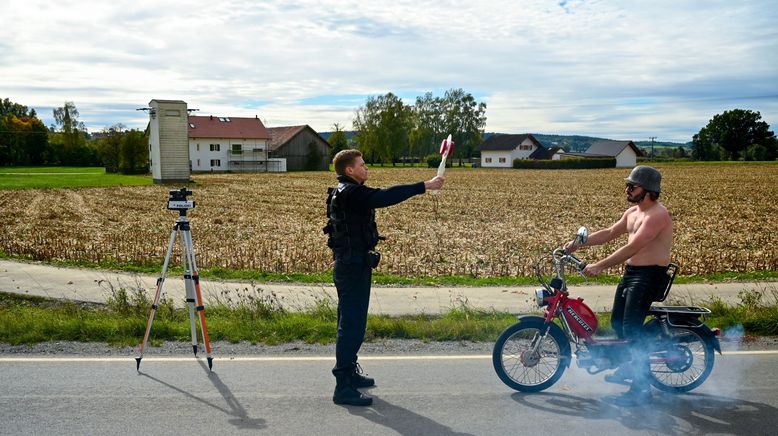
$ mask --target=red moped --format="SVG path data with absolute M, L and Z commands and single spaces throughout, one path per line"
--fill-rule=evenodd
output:
M 594 312 L 585 304 L 583 298 L 569 297 L 565 274 L 567 264 L 581 273 L 586 264 L 575 256 L 558 247 L 538 262 L 536 269 L 539 282 L 543 287 L 536 290 L 536 301 L 539 308 L 545 308 L 543 316 L 528 315 L 519 317 L 519 321 L 505 330 L 498 338 L 493 351 L 493 365 L 498 376 L 508 387 L 525 392 L 537 392 L 548 388 L 559 380 L 575 354 L 577 365 L 592 374 L 619 367 L 630 359 L 629 342 L 624 340 L 595 338 L 598 322 Z M 721 352 L 719 340 L 720 330 L 709 328 L 702 320 L 711 311 L 706 308 L 690 306 L 651 306 L 649 318 L 644 326 L 649 345 L 650 379 L 653 386 L 665 392 L 687 392 L 701 385 L 713 370 L 715 351 Z M 660 302 L 666 299 L 678 269 L 678 265 L 670 264 L 667 286 L 656 300 Z M 542 266 L 549 258 L 553 266 L 554 276 L 547 283 L 541 272 Z M 587 228 L 581 227 L 576 237 L 578 243 L 585 243 L 588 236 Z

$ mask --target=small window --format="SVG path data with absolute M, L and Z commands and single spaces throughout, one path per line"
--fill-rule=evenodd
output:
M 492 159 L 491 157 L 487 157 L 486 159 L 485 157 L 485 162 L 488 163 L 492 163 Z
M 197 167 L 199 168 L 201 164 L 200 161 L 200 159 L 197 159 Z
M 500 158 L 499 159 L 499 163 L 504 163 L 506 162 L 506 158 L 502 157 Z
M 193 129 L 195 128 L 195 125 L 193 123 L 189 123 L 189 127 Z
M 196 144 L 196 151 L 198 151 L 199 153 L 200 149 L 199 144 Z
M 213 159 L 211 160 L 210 161 L 211 167 L 220 167 L 221 165 L 220 160 L 218 159 Z
M 242 148 L 241 144 L 232 144 L 232 148 L 231 150 L 232 154 L 241 154 L 242 152 Z
M 220 144 L 210 144 L 210 151 L 214 151 L 219 152 L 220 150 Z

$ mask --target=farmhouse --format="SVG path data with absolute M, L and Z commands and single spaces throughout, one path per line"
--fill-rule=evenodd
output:
M 627 140 L 620 141 L 616 140 L 601 140 L 593 143 L 582 156 L 587 157 L 612 157 L 616 159 L 616 167 L 634 167 L 636 164 L 637 157 L 642 157 L 643 155 L 640 149 L 635 145 L 633 141 Z
M 296 126 L 290 126 L 267 128 L 270 136 L 269 149 L 270 154 L 275 158 L 285 159 L 288 170 L 321 170 L 325 171 L 329 169 L 329 156 L 331 145 L 312 128 L 308 125 L 300 125 Z
M 220 117 L 212 116 L 188 116 L 188 125 L 189 159 L 191 170 L 196 172 L 215 171 L 286 171 L 286 165 L 283 159 L 270 159 L 268 152 L 270 134 L 259 118 Z
M 514 159 L 550 159 L 553 154 L 546 148 L 531 134 L 495 134 L 490 137 L 481 144 L 481 167 L 512 167 Z

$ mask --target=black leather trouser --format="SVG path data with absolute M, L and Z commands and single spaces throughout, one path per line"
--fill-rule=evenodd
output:
M 611 325 L 620 339 L 630 340 L 630 352 L 632 360 L 633 378 L 633 384 L 637 387 L 648 387 L 647 373 L 649 368 L 648 344 L 645 343 L 644 322 L 652 303 L 658 295 L 662 293 L 668 284 L 667 266 L 633 266 L 627 265 L 623 276 L 617 288 L 614 300 L 611 321 Z
M 368 263 L 365 255 L 336 258 L 333 275 L 338 297 L 338 320 L 336 346 L 336 364 L 332 371 L 335 376 L 348 374 L 353 371 L 357 360 L 357 354 L 363 342 L 365 335 L 372 277 L 372 268 Z

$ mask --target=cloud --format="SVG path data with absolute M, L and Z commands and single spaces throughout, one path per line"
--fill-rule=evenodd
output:
M 334 122 L 349 126 L 355 109 L 370 96 L 393 91 L 408 103 L 429 90 L 440 96 L 449 88 L 462 88 L 487 102 L 488 131 L 565 133 L 641 139 L 651 135 L 663 140 L 687 141 L 716 113 L 737 107 L 761 111 L 767 123 L 778 124 L 778 31 L 774 25 L 778 13 L 770 1 L 613 2 L 569 0 L 555 3 L 541 0 L 468 2 L 459 0 L 428 2 L 400 0 L 392 2 L 330 1 L 112 1 L 47 2 L 11 0 L 0 5 L 4 23 L 0 33 L 0 96 L 42 111 L 73 100 L 91 131 L 120 122 L 132 127 L 146 126 L 134 109 L 154 98 L 179 98 L 204 111 L 235 116 L 249 115 L 327 130 Z

